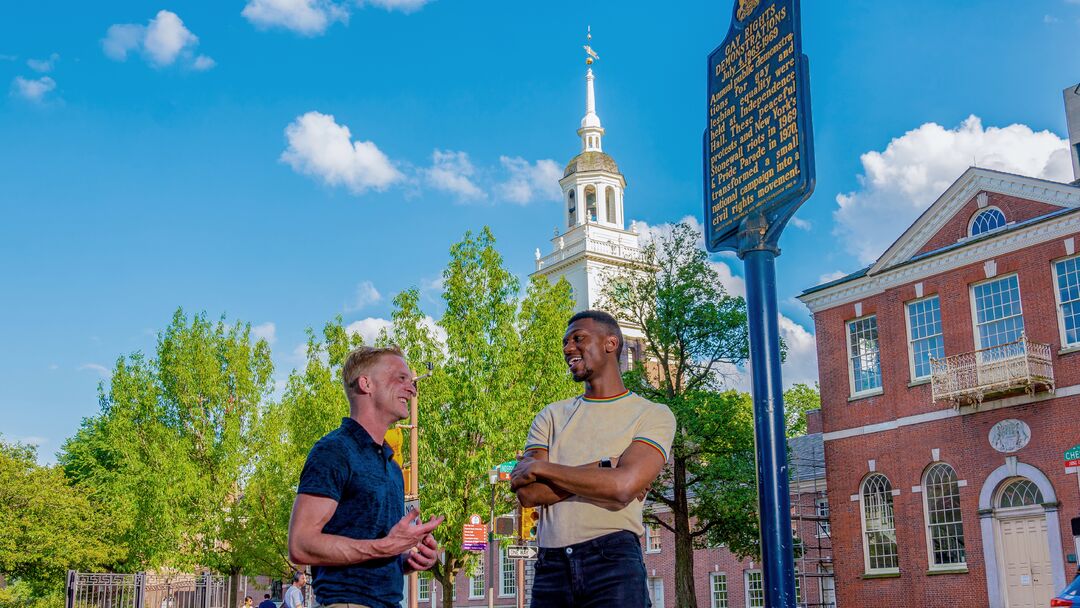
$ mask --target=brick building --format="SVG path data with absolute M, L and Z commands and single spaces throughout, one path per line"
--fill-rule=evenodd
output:
M 1052 595 L 1065 586 L 1077 567 L 1069 520 L 1080 513 L 1077 469 L 1065 467 L 1062 453 L 1080 440 L 1080 187 L 971 167 L 871 266 L 846 277 L 808 290 L 799 297 L 813 312 L 817 337 L 825 452 L 838 604 L 848 606 L 885 605 L 934 606 L 1047 606 Z

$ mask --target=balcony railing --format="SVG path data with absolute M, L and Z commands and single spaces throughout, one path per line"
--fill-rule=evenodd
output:
M 1039 390 L 1054 391 L 1054 378 L 1050 345 L 1032 342 L 1023 334 L 1020 339 L 1009 343 L 940 359 L 931 359 L 933 400 L 949 400 L 957 407 L 964 404 L 978 405 L 987 397 L 1020 390 L 1033 394 Z

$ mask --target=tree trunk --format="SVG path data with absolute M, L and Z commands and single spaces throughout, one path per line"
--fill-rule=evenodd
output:
M 676 604 L 677 608 L 697 608 L 696 591 L 695 587 L 693 541 L 690 528 L 686 478 L 686 461 L 684 457 L 675 456 L 673 460 L 673 497 L 675 504 L 673 510 L 673 524 L 675 535 L 675 570 Z
M 439 581 L 442 591 L 442 604 L 443 608 L 454 608 L 453 582 L 457 571 L 456 559 L 447 558 L 447 563 L 443 564 L 432 571 L 434 575 L 435 579 Z M 435 592 L 432 588 L 431 592 Z

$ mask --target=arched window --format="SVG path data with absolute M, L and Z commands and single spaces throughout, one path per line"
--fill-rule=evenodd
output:
M 896 571 L 898 567 L 898 554 L 894 520 L 892 487 L 888 479 L 883 474 L 872 474 L 863 481 L 860 499 L 863 518 L 864 557 L 867 573 Z
M 576 221 L 576 207 L 575 192 L 572 188 L 567 194 L 568 223 L 568 227 L 573 227 Z
M 617 223 L 616 214 L 616 198 L 615 191 L 613 187 L 608 186 L 606 189 L 606 221 L 610 223 Z
M 1006 220 L 1004 214 L 998 209 L 994 207 L 989 207 L 977 213 L 971 223 L 969 231 L 970 236 L 976 236 L 996 229 L 1006 225 Z
M 590 185 L 585 187 L 586 207 L 587 217 L 588 221 L 596 222 L 598 220 L 597 213 L 597 194 L 595 186 Z
M 960 506 L 959 485 L 955 471 L 950 465 L 938 462 L 929 467 L 925 473 L 923 492 L 927 526 L 930 567 L 956 566 L 966 564 L 963 530 Z
M 1044 500 L 1041 492 L 1035 483 L 1025 478 L 1017 478 L 1010 482 L 1001 492 L 997 506 L 1000 508 L 1006 508 L 1028 506 L 1041 504 Z

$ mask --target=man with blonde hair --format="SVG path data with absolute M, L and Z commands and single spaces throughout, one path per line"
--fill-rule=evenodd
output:
M 389 427 L 409 414 L 409 400 L 416 395 L 415 380 L 400 349 L 361 347 L 348 355 L 342 369 L 342 382 L 351 410 L 340 426 L 320 439 L 311 450 L 301 475 L 289 527 L 288 547 L 292 562 L 311 565 L 316 602 L 331 608 L 391 608 L 401 605 L 404 573 L 427 570 L 436 563 L 438 546 L 431 533 L 442 521 L 442 517 L 421 522 L 418 510 L 404 514 L 404 487 L 401 469 L 393 460 L 393 450 L 382 441 Z

